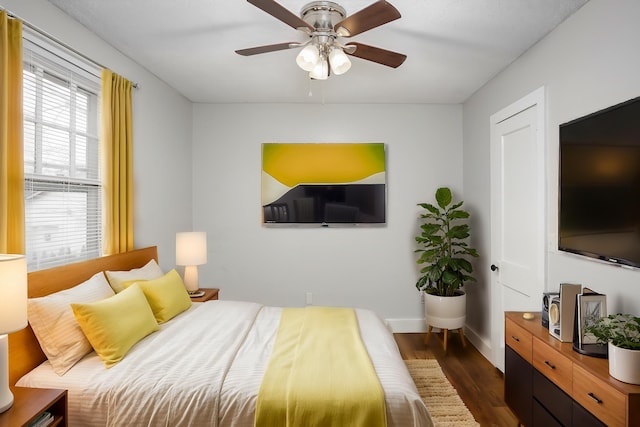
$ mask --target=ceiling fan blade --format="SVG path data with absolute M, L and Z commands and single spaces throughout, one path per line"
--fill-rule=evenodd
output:
M 294 14 L 278 3 L 272 0 L 247 0 L 247 1 L 260 9 L 276 18 L 295 29 L 302 29 L 305 31 L 314 31 L 315 29 L 309 24 L 304 21 L 298 16 Z
M 297 42 L 285 42 L 287 43 L 282 43 L 255 47 L 238 50 L 235 51 L 236 53 L 244 56 L 248 56 L 265 53 L 293 48 L 299 47 L 301 44 Z
M 354 52 L 350 53 L 346 50 L 345 51 L 347 54 L 394 68 L 399 67 L 404 62 L 407 57 L 406 55 L 367 45 L 355 42 L 350 42 L 344 46 L 355 46 L 356 48 Z
M 339 36 L 346 37 L 350 37 L 364 32 L 397 19 L 402 16 L 396 8 L 385 0 L 380 0 L 367 7 L 349 16 L 335 25 L 334 30 Z

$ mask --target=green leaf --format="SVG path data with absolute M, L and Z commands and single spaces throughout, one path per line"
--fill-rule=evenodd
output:
M 435 235 L 431 235 L 427 237 L 427 240 L 433 245 L 439 245 L 443 242 L 443 238 L 441 236 Z
M 464 202 L 463 201 L 459 201 L 461 202 L 456 203 L 452 206 L 451 206 L 449 210 L 451 211 L 455 210 L 461 206 L 462 206 Z
M 430 223 L 426 223 L 422 225 L 419 227 L 423 230 L 423 234 L 432 235 L 440 231 L 442 227 L 438 224 Z
M 444 209 L 447 206 L 451 203 L 452 199 L 452 194 L 450 189 L 446 187 L 442 187 L 437 189 L 435 196 L 437 202 L 440 207 Z
M 440 213 L 439 209 L 432 205 L 433 204 L 426 203 L 422 203 L 418 205 L 427 210 L 433 214 L 436 215 Z
M 449 271 L 444 271 L 442 275 L 442 281 L 446 284 L 451 285 L 455 285 L 459 282 L 458 275 L 455 274 Z
M 440 269 L 444 269 L 448 266 L 450 261 L 448 257 L 444 256 L 436 260 L 436 262 L 438 266 Z
M 473 271 L 472 265 L 468 260 L 461 258 L 456 258 L 457 264 L 459 268 L 459 270 L 463 270 L 469 273 Z
M 464 224 L 462 225 L 458 225 L 451 227 L 448 233 L 447 234 L 448 237 L 458 239 L 465 239 L 470 236 L 469 235 L 469 231 L 470 231 L 468 224 Z
M 436 250 L 430 249 L 432 250 L 425 250 L 421 255 L 419 259 L 419 263 L 433 263 L 437 257 L 438 251 Z
M 476 249 L 472 248 L 467 248 L 465 252 L 469 255 L 475 257 L 479 257 L 479 254 Z
M 461 210 L 454 210 L 449 212 L 448 217 L 452 219 L 464 219 L 469 218 L 470 214 L 468 212 Z

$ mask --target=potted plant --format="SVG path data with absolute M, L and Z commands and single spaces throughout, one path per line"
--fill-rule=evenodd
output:
M 454 202 L 450 188 L 443 187 L 436 190 L 435 195 L 437 206 L 429 203 L 418 203 L 426 211 L 420 214 L 421 223 L 419 236 L 414 237 L 419 247 L 414 251 L 420 254 L 416 264 L 421 265 L 420 276 L 415 286 L 420 290 L 425 292 L 425 316 L 427 325 L 447 329 L 460 329 L 464 325 L 466 313 L 466 294 L 461 289 L 465 282 L 477 280 L 470 274 L 474 271 L 467 257 L 479 257 L 477 251 L 469 246 L 466 241 L 470 235 L 470 227 L 466 221 L 470 217 L 469 213 L 462 209 L 463 202 Z
M 585 328 L 585 332 L 593 334 L 599 343 L 608 343 L 609 372 L 612 377 L 624 382 L 634 384 L 640 384 L 640 318 L 629 314 L 616 314 L 603 317 Z

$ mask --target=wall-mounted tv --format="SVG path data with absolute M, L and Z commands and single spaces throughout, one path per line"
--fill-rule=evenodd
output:
M 565 251 L 617 264 L 640 268 L 640 97 L 628 101 L 561 125 L 559 132 L 560 155 L 559 198 L 559 249 Z
M 263 143 L 262 148 L 262 202 L 263 224 L 268 225 L 319 225 L 386 224 L 386 164 L 385 145 L 381 143 Z

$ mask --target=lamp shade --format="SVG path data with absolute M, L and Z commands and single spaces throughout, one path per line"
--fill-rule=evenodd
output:
M 24 255 L 0 254 L 0 334 L 8 334 L 22 329 L 27 326 L 27 272 L 26 261 Z
M 191 266 L 206 264 L 207 260 L 206 232 L 181 232 L 176 234 L 176 265 Z
M 320 59 L 319 54 L 318 48 L 313 44 L 308 45 L 300 51 L 296 58 L 296 62 L 300 68 L 306 71 L 312 71 Z
M 326 80 L 328 77 L 329 67 L 325 59 L 321 59 L 315 67 L 310 71 L 309 76 L 314 79 L 319 80 Z
M 349 70 L 351 66 L 351 63 L 349 59 L 342 49 L 334 47 L 331 51 L 329 55 L 329 60 L 333 73 L 337 75 L 341 75 Z

